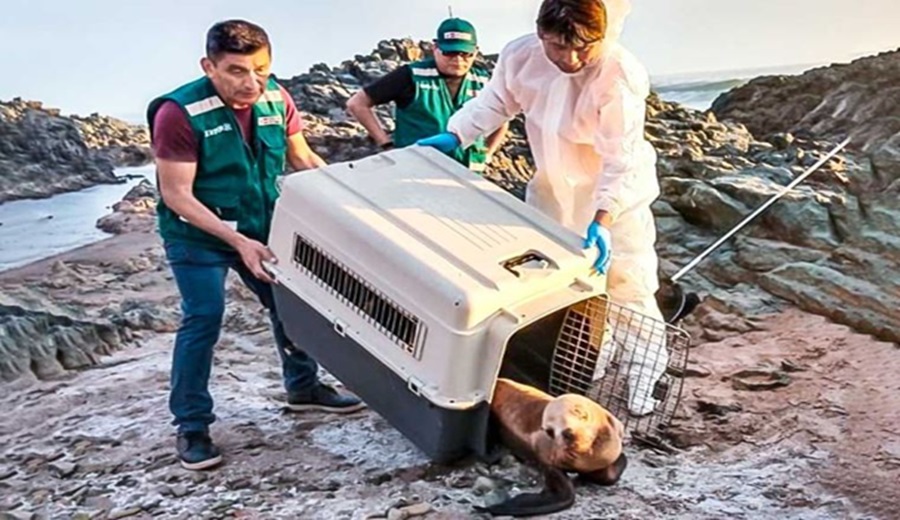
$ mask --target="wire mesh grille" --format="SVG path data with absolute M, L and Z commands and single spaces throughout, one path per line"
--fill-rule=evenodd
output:
M 401 347 L 416 359 L 420 358 L 426 335 L 426 327 L 418 318 L 387 297 L 341 263 L 305 238 L 295 234 L 293 259 L 300 269 L 333 295 L 337 299 L 354 310 L 366 319 L 368 323 Z
M 654 442 L 670 423 L 680 402 L 684 375 L 688 358 L 689 336 L 682 330 L 614 303 L 604 297 L 594 297 L 569 307 L 564 316 L 552 355 L 549 390 L 554 396 L 566 393 L 574 393 L 587 396 L 600 404 L 621 420 L 632 437 L 641 437 L 643 441 Z

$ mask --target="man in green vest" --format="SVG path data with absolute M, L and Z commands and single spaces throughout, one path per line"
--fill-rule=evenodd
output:
M 269 311 L 287 393 L 287 408 L 294 411 L 311 410 L 350 412 L 364 407 L 357 398 L 340 394 L 317 380 L 317 363 L 291 343 L 285 335 L 274 304 L 270 278 L 262 263 L 276 261 L 266 244 L 278 190 L 275 180 L 284 173 L 285 163 L 293 170 L 311 169 L 326 164 L 309 147 L 303 135 L 300 117 L 290 96 L 270 75 L 271 47 L 264 29 L 240 19 L 216 23 L 207 33 L 206 56 L 200 61 L 205 75 L 150 102 L 147 114 L 156 161 L 159 191 L 158 222 L 168 260 L 182 299 L 182 320 L 176 336 L 173 355 L 169 403 L 178 431 L 176 448 L 183 467 L 194 470 L 206 469 L 220 464 L 222 456 L 209 437 L 208 427 L 215 419 L 208 383 L 215 344 L 220 334 L 225 306 L 225 279 L 232 268 Z
M 484 87 L 489 78 L 488 70 L 474 63 L 478 50 L 476 29 L 467 21 L 451 17 L 440 24 L 434 44 L 434 57 L 405 65 L 396 69 L 353 95 L 347 102 L 347 109 L 364 127 L 376 144 L 385 149 L 409 146 L 422 139 L 445 131 L 448 120 L 465 103 L 476 96 Z M 458 148 L 450 153 L 455 159 L 475 172 L 483 172 L 489 159 L 502 143 L 507 128 L 505 124 L 499 129 L 466 149 Z M 389 102 L 395 102 L 395 130 L 392 139 L 383 128 L 372 108 Z

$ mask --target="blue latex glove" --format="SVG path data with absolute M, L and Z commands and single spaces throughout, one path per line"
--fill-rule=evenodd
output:
M 420 139 L 414 144 L 421 146 L 427 146 L 432 147 L 446 154 L 448 154 L 455 150 L 461 144 L 458 138 L 454 134 L 447 132 Z
M 587 230 L 587 237 L 584 241 L 584 247 L 587 248 L 597 246 L 599 250 L 599 254 L 594 266 L 600 274 L 606 274 L 607 269 L 611 258 L 611 235 L 608 229 L 595 221 L 592 221 Z

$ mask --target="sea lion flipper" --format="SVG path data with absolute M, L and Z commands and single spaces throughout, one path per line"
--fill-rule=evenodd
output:
M 611 465 L 604 469 L 588 473 L 581 473 L 580 477 L 587 481 L 604 486 L 610 486 L 616 484 L 627 467 L 627 458 L 623 451 L 615 462 Z
M 573 483 L 565 473 L 555 468 L 543 466 L 544 487 L 540 493 L 528 493 L 520 494 L 501 503 L 486 507 L 477 507 L 480 511 L 485 511 L 495 516 L 506 516 L 521 517 L 550 514 L 567 509 L 573 505 L 575 500 L 575 491 Z

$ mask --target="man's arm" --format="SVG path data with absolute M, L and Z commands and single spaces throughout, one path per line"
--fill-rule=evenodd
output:
M 488 149 L 487 153 L 489 158 L 493 156 L 498 149 L 502 146 L 505 140 L 509 125 L 508 120 L 501 125 L 499 129 L 487 137 L 486 144 Z
M 160 195 L 167 207 L 196 227 L 222 240 L 236 249 L 242 235 L 228 226 L 214 213 L 196 199 L 193 193 L 193 184 L 196 176 L 197 162 L 178 162 L 157 158 L 156 163 Z
M 404 108 L 415 99 L 415 86 L 413 82 L 411 69 L 408 65 L 404 65 L 387 74 L 354 94 L 347 102 L 347 111 L 362 124 L 372 139 L 377 145 L 382 146 L 391 143 L 391 138 L 383 128 L 372 108 L 391 102 L 395 102 L 399 108 Z
M 651 145 L 644 138 L 646 98 L 649 93 L 649 81 L 636 64 L 631 64 L 631 70 L 621 70 L 612 83 L 605 86 L 601 97 L 600 119 L 594 145 L 595 150 L 603 159 L 603 170 L 597 178 L 597 183 L 594 190 L 595 220 L 608 227 L 617 219 L 620 212 L 631 204 L 630 200 L 659 191 L 655 173 L 656 154 Z
M 327 163 L 311 149 L 302 132 L 304 127 L 300 114 L 290 94 L 284 87 L 280 87 L 281 94 L 285 105 L 285 124 L 287 143 L 286 160 L 292 171 L 311 169 L 327 165 Z
M 365 128 L 369 135 L 377 145 L 383 146 L 391 142 L 391 138 L 383 128 L 373 110 L 375 104 L 371 98 L 363 89 L 351 96 L 347 103 L 347 111 Z
M 325 166 L 327 163 L 317 154 L 311 149 L 302 132 L 298 132 L 288 137 L 287 156 L 286 158 L 293 171 L 312 169 Z

